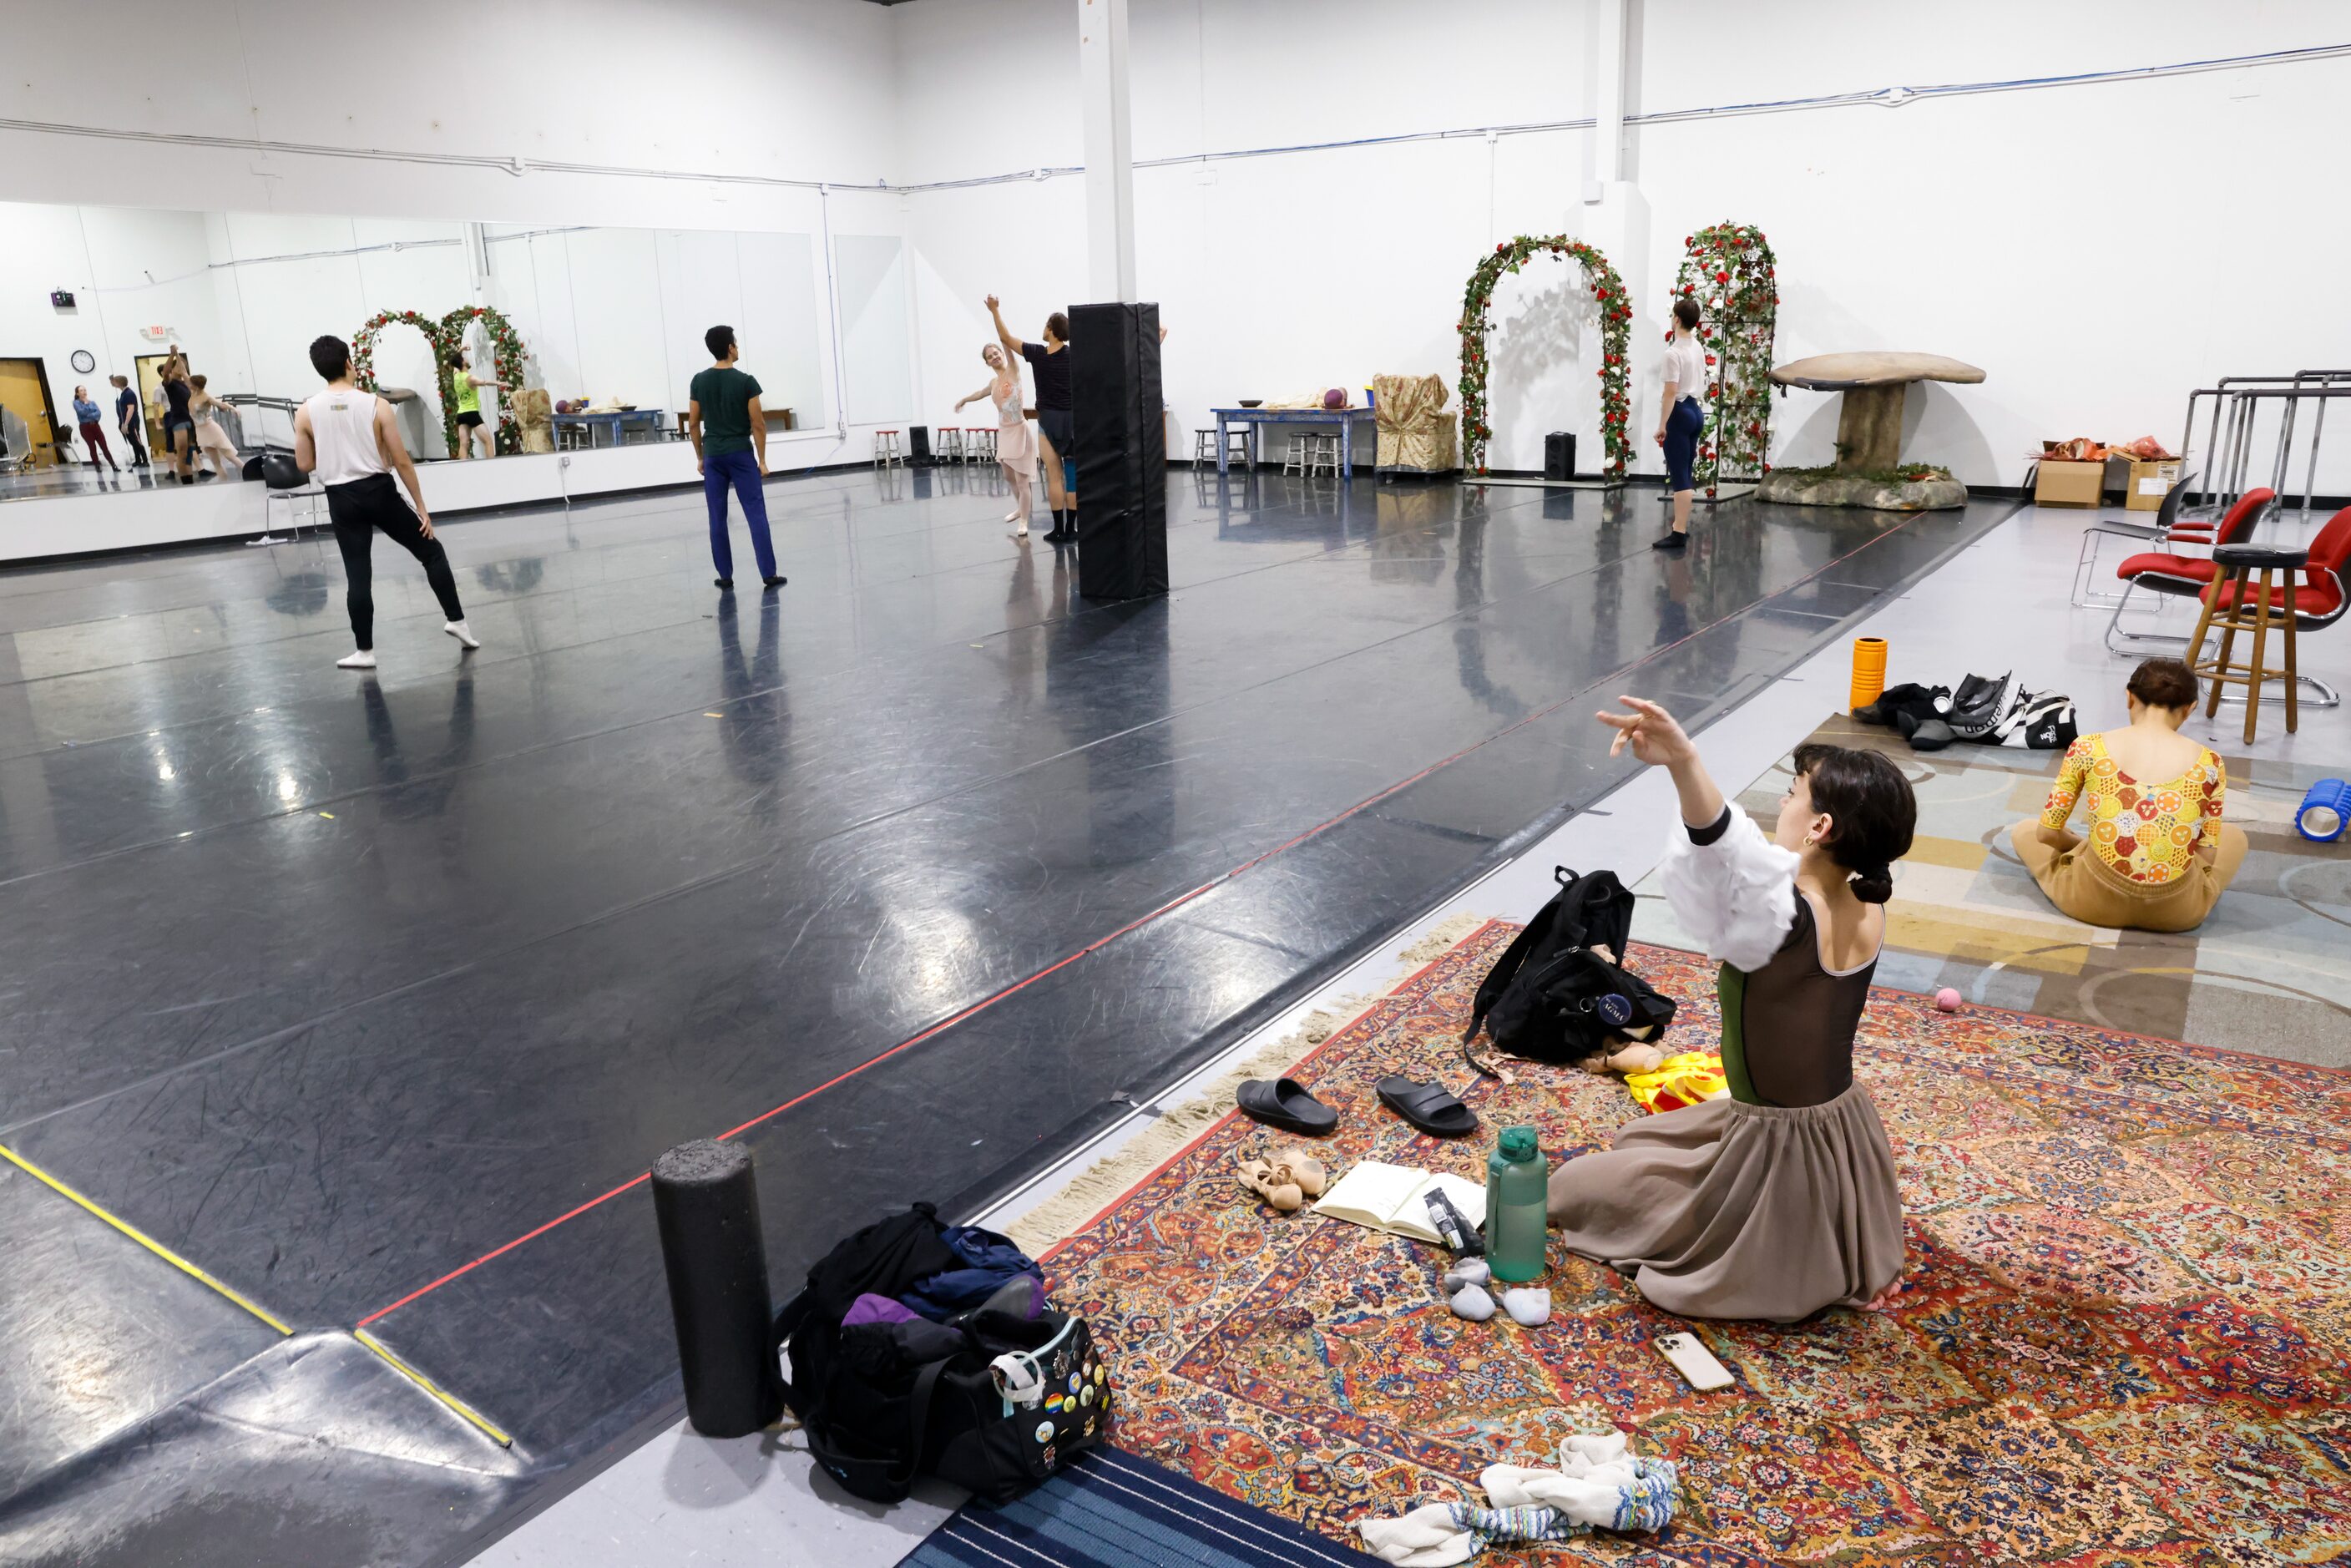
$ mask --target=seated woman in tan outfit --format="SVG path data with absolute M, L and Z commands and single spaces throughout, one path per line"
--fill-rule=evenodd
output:
M 2203 922 L 2241 865 L 2248 848 L 2245 833 L 2221 821 L 2226 788 L 2225 766 L 2213 751 L 2177 733 L 2198 701 L 2198 679 L 2181 660 L 2159 657 L 2141 663 L 2127 683 L 2128 727 L 2079 738 L 2070 748 L 2041 818 L 2013 825 L 2010 841 L 2045 894 L 2064 914 L 2091 925 L 2166 932 L 2189 931 Z M 2086 797 L 2089 820 L 2087 839 L 2068 830 L 2068 820 Z

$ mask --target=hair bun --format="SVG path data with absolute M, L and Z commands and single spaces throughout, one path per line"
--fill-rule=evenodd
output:
M 1848 884 L 1855 898 L 1865 904 L 1884 904 L 1890 900 L 1893 890 L 1890 864 L 1883 864 L 1855 873 Z

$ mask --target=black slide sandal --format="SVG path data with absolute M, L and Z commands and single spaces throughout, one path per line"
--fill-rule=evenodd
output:
M 1458 1137 L 1475 1131 L 1479 1124 L 1475 1113 L 1438 1084 L 1416 1082 L 1398 1074 L 1380 1079 L 1376 1086 L 1379 1101 L 1421 1132 L 1438 1137 Z
M 1337 1114 L 1294 1079 L 1285 1077 L 1277 1081 L 1246 1080 L 1238 1086 L 1236 1098 L 1239 1110 L 1259 1122 L 1303 1135 L 1321 1136 L 1336 1130 Z

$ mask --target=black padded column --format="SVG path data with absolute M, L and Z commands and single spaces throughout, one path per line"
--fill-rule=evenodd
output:
M 1129 599 L 1166 593 L 1166 454 L 1156 304 L 1146 303 L 1078 305 L 1070 309 L 1073 421 L 1079 504 L 1079 592 L 1088 598 Z
M 716 1437 L 745 1437 L 778 1418 L 783 1406 L 778 1358 L 772 1343 L 772 1312 L 751 1155 L 738 1144 L 696 1139 L 663 1155 L 653 1168 L 651 1183 L 677 1337 L 689 1420 L 698 1432 Z

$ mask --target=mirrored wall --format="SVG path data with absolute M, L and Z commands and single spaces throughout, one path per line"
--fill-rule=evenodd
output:
M 323 333 L 357 342 L 370 322 L 369 367 L 377 389 L 394 402 L 410 452 L 423 463 L 480 459 L 484 441 L 463 439 L 456 414 L 471 400 L 502 455 L 680 440 L 690 377 L 709 363 L 703 333 L 720 321 L 736 327 L 745 366 L 761 380 L 771 435 L 833 422 L 826 348 L 831 317 L 821 242 L 812 234 L 559 226 L 0 204 L 0 499 L 241 482 L 265 447 L 290 445 L 292 409 L 320 386 L 307 350 Z M 903 413 L 912 386 L 905 284 L 896 238 L 841 237 L 860 287 L 856 400 Z M 411 314 L 465 349 L 466 369 L 455 371 Z M 194 427 L 179 452 L 183 406 Z

